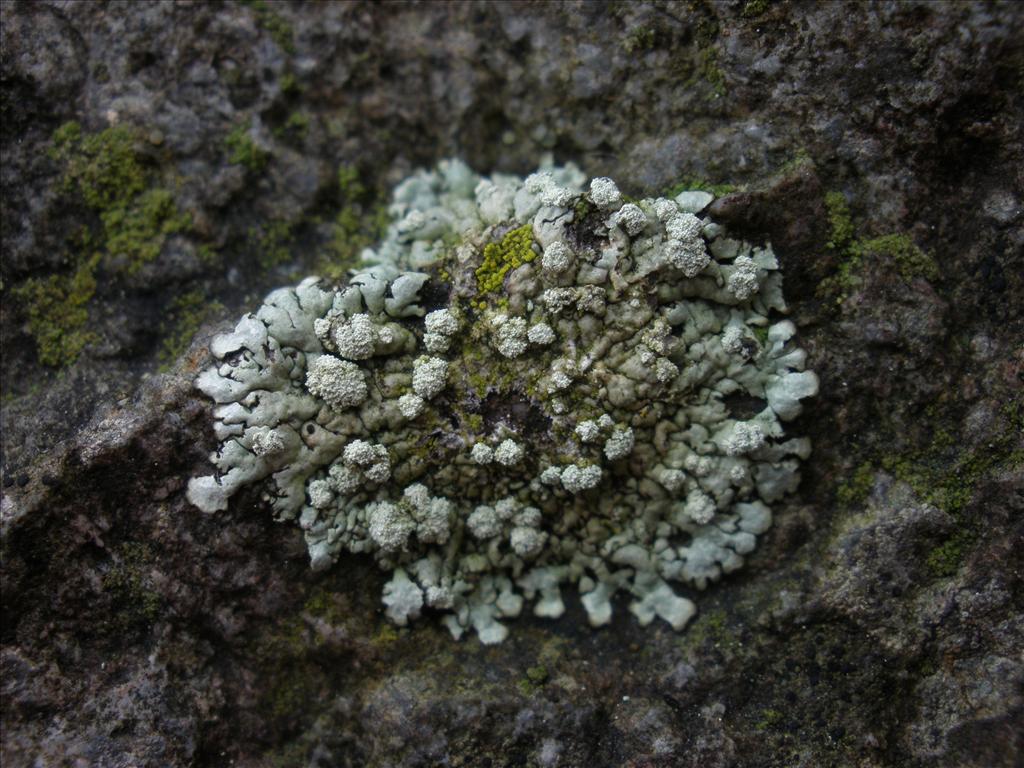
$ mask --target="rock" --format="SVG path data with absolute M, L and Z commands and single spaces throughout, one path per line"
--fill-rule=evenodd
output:
M 104 3 L 0 3 L 0 137 L 3 220 L 0 317 L 0 542 L 5 605 L 0 650 L 2 764 L 153 765 L 754 765 L 772 757 L 806 765 L 1015 766 L 1021 764 L 1022 604 L 1021 331 L 1024 291 L 1019 80 L 1024 13 L 1016 4 L 887 4 L 852 14 L 841 4 L 722 3 L 682 12 L 671 4 L 429 4 L 140 3 L 128 13 Z M 275 523 L 259 494 L 241 492 L 226 511 L 207 516 L 185 503 L 185 485 L 215 445 L 206 402 L 192 389 L 212 335 L 270 289 L 339 260 L 375 240 L 376 193 L 444 157 L 459 155 L 480 173 L 528 173 L 545 152 L 617 181 L 629 199 L 683 185 L 716 187 L 710 217 L 769 237 L 785 274 L 785 296 L 823 393 L 793 428 L 815 443 L 799 492 L 776 511 L 774 526 L 742 571 L 714 588 L 685 632 L 639 630 L 626 613 L 594 632 L 573 598 L 558 621 L 519 620 L 515 640 L 486 648 L 432 624 L 393 630 L 375 605 L 386 578 L 358 555 L 321 574 L 309 573 L 301 531 Z M 53 136 L 73 120 L 91 143 L 125 136 L 119 206 L 91 205 L 79 185 L 89 147 L 61 157 Z M 139 208 L 147 191 L 165 207 L 140 242 L 146 257 L 133 270 L 116 222 Z M 48 342 L 69 362 L 57 370 L 40 354 Z M 60 313 L 74 293 L 84 312 Z

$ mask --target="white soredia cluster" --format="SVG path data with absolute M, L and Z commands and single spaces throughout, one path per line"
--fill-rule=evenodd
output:
M 798 463 L 811 452 L 807 438 L 784 438 L 782 422 L 795 418 L 819 385 L 783 314 L 782 278 L 772 249 L 738 241 L 702 214 L 713 197 L 704 191 L 628 203 L 610 178 L 586 180 L 575 167 L 547 168 L 524 179 L 501 175 L 482 179 L 456 160 L 406 179 L 395 189 L 387 238 L 342 287 L 332 287 L 313 277 L 270 294 L 261 308 L 211 344 L 215 365 L 198 376 L 197 387 L 214 400 L 215 474 L 190 480 L 187 496 L 204 512 L 222 510 L 241 487 L 261 482 L 279 519 L 295 521 L 304 532 L 314 570 L 329 568 L 344 552 L 370 554 L 392 577 L 383 590 L 386 614 L 400 626 L 431 610 L 440 613 L 455 638 L 471 627 L 485 644 L 501 642 L 509 632 L 504 622 L 531 608 L 537 616 L 557 617 L 564 613 L 563 590 L 577 590 L 591 626 L 611 621 L 613 594 L 629 593 L 629 609 L 644 626 L 658 616 L 678 631 L 694 615 L 695 605 L 669 585 L 699 590 L 740 566 L 771 522 L 771 505 L 798 486 Z

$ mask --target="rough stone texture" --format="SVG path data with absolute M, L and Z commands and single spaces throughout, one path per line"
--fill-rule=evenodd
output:
M 1014 766 L 1024 753 L 1022 387 L 1024 383 L 1024 107 L 1024 14 L 1013 4 L 917 3 L 848 6 L 751 2 L 704 4 L 133 4 L 78 2 L 3 3 L 1 53 L 3 496 L 2 755 L 4 765 L 903 766 Z M 339 214 L 369 215 L 375 191 L 444 156 L 460 155 L 478 170 L 528 172 L 544 151 L 622 181 L 628 194 L 650 194 L 683 180 L 739 185 L 714 204 L 713 217 L 772 240 L 786 276 L 786 294 L 823 392 L 795 428 L 816 440 L 804 481 L 745 570 L 710 590 L 686 633 L 639 629 L 624 610 L 607 631 L 591 632 L 577 604 L 559 622 L 522 621 L 514 639 L 497 648 L 453 642 L 436 622 L 395 632 L 376 605 L 384 577 L 357 557 L 320 576 L 309 573 L 299 533 L 274 523 L 255 495 L 237 499 L 227 513 L 207 517 L 186 505 L 182 489 L 213 443 L 206 404 L 191 387 L 213 328 L 321 260 Z M 138 162 L 192 220 L 136 272 L 102 266 L 87 313 L 94 338 L 76 362 L 57 371 L 40 363 L 19 289 L 28 278 L 67 273 L 84 248 L 75 234 L 99 216 L 62 188 L 63 167 L 48 154 L 54 131 L 73 118 L 90 134 L 117 123 L 135 127 Z M 163 339 L 174 334 L 175 298 L 194 292 L 223 305 L 167 373 L 156 373 Z M 267 159 L 233 163 L 226 138 L 240 125 Z M 900 261 L 900 250 L 866 240 L 903 232 L 934 261 Z M 844 240 L 835 233 L 834 191 L 848 201 L 854 232 Z M 338 193 L 338 165 L 357 169 L 366 191 Z M 267 237 L 270 220 L 287 228 L 288 236 Z

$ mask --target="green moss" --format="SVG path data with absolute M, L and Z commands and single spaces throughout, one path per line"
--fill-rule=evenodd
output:
M 860 242 L 859 249 L 864 253 L 872 253 L 889 257 L 893 259 L 903 279 L 911 279 L 919 276 L 929 280 L 936 280 L 941 276 L 938 267 L 934 259 L 919 248 L 907 234 L 892 234 Z
M 696 190 L 709 192 L 717 198 L 738 190 L 735 185 L 724 183 L 718 184 L 694 177 L 689 177 L 665 189 L 660 195 L 661 197 L 674 198 L 684 191 Z
M 310 122 L 309 116 L 305 112 L 297 111 L 290 114 L 284 124 L 278 126 L 272 131 L 276 138 L 283 138 L 288 137 L 294 140 L 301 140 L 306 134 L 308 130 Z
M 266 696 L 260 700 L 260 708 L 274 720 L 290 719 L 308 711 L 312 702 L 319 698 L 320 686 L 320 679 L 311 669 L 299 662 L 282 664 L 268 671 L 271 683 L 265 688 Z
M 631 30 L 625 37 L 622 42 L 622 48 L 627 53 L 649 50 L 654 47 L 656 38 L 656 32 L 652 27 L 640 26 Z
M 885 456 L 880 459 L 881 466 L 898 479 L 907 483 L 922 500 L 937 507 L 951 517 L 957 528 L 954 534 L 929 552 L 926 558 L 927 569 L 937 578 L 955 574 L 978 535 L 977 521 L 966 511 L 979 483 L 996 473 L 1007 470 L 1017 470 L 1024 466 L 1024 453 L 1016 444 L 1021 426 L 1012 416 L 1021 405 L 1015 402 L 1008 405 L 1003 414 L 1008 417 L 1003 428 L 989 439 L 983 450 L 962 450 L 949 431 L 940 424 L 933 431 L 932 443 L 922 450 L 902 455 Z M 936 409 L 930 409 L 928 417 L 937 421 L 940 417 Z
M 29 331 L 36 344 L 38 358 L 43 365 L 60 366 L 74 362 L 85 346 L 95 338 L 88 328 L 88 304 L 96 290 L 95 270 L 99 260 L 98 253 L 82 264 L 70 275 L 53 275 L 43 278 L 31 278 L 15 288 L 11 295 L 26 309 Z
M 11 292 L 25 309 L 30 333 L 36 342 L 40 361 L 50 366 L 72 363 L 93 337 L 85 329 L 88 319 L 88 304 L 97 289 L 96 273 L 102 262 L 110 277 L 133 273 L 159 256 L 167 235 L 187 229 L 191 223 L 189 215 L 179 212 L 171 192 L 152 183 L 137 151 L 138 138 L 134 129 L 120 125 L 86 135 L 77 122 L 68 122 L 58 128 L 53 135 L 49 154 L 61 167 L 61 190 L 74 201 L 79 201 L 98 215 L 98 222 L 82 228 L 76 237 L 69 241 L 70 273 L 30 279 Z
M 256 250 L 260 267 L 264 270 L 270 270 L 293 261 L 294 231 L 294 222 L 279 221 L 272 221 L 267 224 L 250 228 L 247 234 L 250 245 Z
M 718 25 L 713 19 L 703 18 L 696 25 L 697 63 L 695 72 L 690 82 L 694 84 L 702 79 L 711 89 L 714 98 L 721 98 L 727 91 L 724 74 L 718 64 L 718 52 L 715 45 L 718 35 Z
M 837 303 L 842 303 L 862 282 L 862 271 L 866 256 L 891 259 L 902 279 L 908 280 L 918 277 L 936 281 L 940 276 L 939 268 L 933 258 L 917 246 L 907 234 L 890 234 L 871 239 L 855 239 L 854 223 L 844 196 L 839 192 L 834 191 L 826 194 L 825 201 L 830 227 L 830 240 L 825 244 L 827 248 L 839 254 L 839 260 L 836 273 L 821 282 L 818 289 L 819 298 L 834 297 Z
M 115 126 L 93 134 L 83 134 L 79 124 L 72 121 L 61 126 L 53 133 L 50 156 L 64 167 L 62 179 L 64 191 L 78 194 L 90 208 L 101 211 L 122 206 L 147 187 L 145 174 L 135 150 L 136 134 L 128 126 Z
M 399 632 L 395 626 L 387 622 L 382 622 L 381 626 L 379 630 L 370 641 L 371 645 L 379 649 L 387 648 L 399 640 Z
M 321 586 L 314 589 L 303 605 L 303 613 L 315 618 L 320 619 L 331 625 L 339 626 L 344 624 L 350 619 L 350 614 L 345 610 L 338 595 Z
M 758 17 L 765 13 L 770 6 L 770 0 L 748 0 L 744 5 L 740 15 L 747 19 L 753 19 Z
M 258 27 L 268 32 L 277 45 L 286 53 L 291 54 L 295 53 L 294 34 L 290 23 L 273 9 L 267 0 L 241 0 L 241 4 L 249 8 L 252 12 L 256 23 Z
M 201 262 L 205 265 L 210 266 L 214 266 L 220 261 L 221 255 L 217 248 L 211 244 L 207 243 L 202 243 L 197 250 L 197 254 Z
M 733 650 L 738 645 L 738 640 L 728 626 L 727 615 L 724 610 L 719 609 L 698 615 L 696 619 L 680 637 L 680 641 L 688 645 L 699 646 L 709 645 L 723 651 Z
M 826 248 L 837 253 L 839 258 L 836 273 L 821 281 L 816 291 L 820 298 L 834 298 L 837 304 L 842 303 L 861 283 L 860 273 L 862 262 L 860 249 L 854 238 L 854 226 L 847 202 L 843 194 L 833 190 L 825 195 L 825 206 L 827 211 L 830 233 Z
M 378 192 L 365 184 L 358 169 L 348 165 L 339 166 L 337 190 L 339 210 L 334 219 L 332 239 L 328 247 L 326 256 L 317 266 L 318 273 L 332 280 L 339 280 L 351 269 L 359 264 L 362 251 L 380 240 L 383 236 L 390 220 L 385 203 Z
M 477 281 L 478 297 L 499 290 L 508 272 L 534 260 L 536 255 L 532 248 L 534 243 L 531 224 L 527 224 L 507 232 L 499 242 L 488 243 L 484 249 L 481 265 L 475 271 Z M 485 302 L 478 301 L 477 309 Z
M 190 215 L 178 211 L 172 194 L 167 189 L 155 188 L 147 190 L 136 197 L 129 204 L 109 208 L 101 213 L 110 265 L 114 270 L 132 274 L 157 258 L 168 235 L 186 230 L 192 225 Z
M 77 123 L 67 123 L 55 131 L 50 155 L 63 165 L 62 183 L 65 193 L 77 196 L 99 215 L 103 230 L 95 240 L 86 244 L 107 250 L 107 266 L 114 271 L 132 273 L 159 254 L 166 235 L 187 229 L 191 223 L 189 216 L 178 211 L 171 192 L 154 184 L 145 172 L 135 148 L 137 140 L 134 130 L 124 126 L 116 126 L 94 134 L 83 135 Z
M 586 219 L 593 209 L 592 205 L 585 197 L 580 196 L 575 203 L 573 208 L 574 212 L 574 221 L 578 222 Z
M 294 74 L 290 72 L 285 72 L 280 79 L 279 84 L 281 92 L 286 95 L 292 95 L 298 92 L 300 89 L 297 79 Z
M 727 88 L 724 74 L 718 64 L 718 54 L 715 48 L 709 47 L 700 51 L 698 55 L 698 72 L 710 87 L 715 98 L 720 98 L 726 94 Z
M 810 154 L 806 148 L 802 146 L 797 148 L 789 158 L 779 167 L 775 173 L 775 177 L 784 178 L 790 176 L 805 168 L 812 171 L 815 169 L 815 164 Z
M 127 630 L 137 626 L 151 624 L 159 615 L 162 601 L 160 597 L 149 585 L 148 569 L 154 560 L 154 555 L 150 547 L 143 543 L 130 542 L 122 546 L 115 556 L 113 565 L 102 577 L 101 584 L 104 591 L 111 596 L 117 607 L 112 630 Z
M 781 712 L 773 708 L 766 708 L 761 711 L 761 718 L 759 722 L 754 725 L 755 729 L 759 731 L 770 730 L 776 728 L 783 721 L 784 717 Z
M 286 129 L 298 135 L 304 135 L 308 129 L 310 122 L 309 116 L 303 112 L 293 112 L 289 117 L 285 124 Z
M 309 743 L 309 739 L 300 737 L 299 740 L 286 743 L 262 755 L 262 759 L 267 761 L 269 768 L 295 768 L 295 766 L 304 766 L 316 761 L 315 756 L 319 751 L 317 742 Z
M 903 456 L 886 456 L 881 461 L 882 466 L 897 478 L 908 483 L 921 498 L 939 508 L 959 521 L 963 509 L 970 501 L 977 483 L 982 479 L 1003 468 L 1012 468 L 1021 465 L 1023 451 L 1012 448 L 1013 430 L 1009 429 L 994 437 L 983 451 L 957 451 L 952 461 L 943 456 L 941 451 L 934 447 L 919 453 Z
M 830 229 L 830 239 L 827 244 L 827 248 L 844 253 L 853 240 L 854 228 L 851 214 L 844 195 L 837 191 L 832 191 L 825 194 L 825 201 Z
M 847 507 L 859 505 L 866 499 L 872 489 L 874 480 L 874 469 L 870 462 L 863 462 L 855 471 L 852 477 L 838 487 L 836 495 L 837 501 L 843 506 Z
M 197 289 L 174 298 L 169 309 L 169 320 L 162 330 L 164 336 L 159 354 L 160 372 L 166 372 L 187 349 L 199 328 L 209 319 L 222 313 L 224 308 L 220 302 L 208 299 L 202 290 Z
M 299 611 L 299 615 L 293 615 L 281 621 L 274 626 L 266 628 L 254 639 L 250 648 L 253 655 L 252 667 L 260 677 L 260 689 L 265 692 L 258 702 L 258 707 L 266 716 L 275 720 L 285 720 L 307 711 L 310 702 L 318 697 L 322 675 L 313 658 L 318 636 L 311 629 Z
M 229 152 L 228 161 L 233 164 L 241 165 L 253 172 L 258 172 L 264 169 L 269 159 L 269 153 L 257 145 L 250 133 L 251 123 L 247 123 L 236 126 L 225 138 L 225 146 Z
M 518 689 L 525 695 L 530 695 L 541 688 L 549 680 L 549 673 L 546 667 L 542 665 L 530 666 L 526 671 L 524 678 L 519 680 L 517 684 Z
M 933 549 L 926 558 L 926 564 L 933 577 L 942 578 L 955 575 L 963 563 L 967 550 L 974 541 L 974 537 L 968 532 L 960 531 L 949 539 Z
M 541 665 L 531 667 L 526 670 L 527 679 L 535 685 L 542 685 L 548 680 L 549 676 L 548 670 L 542 665 Z

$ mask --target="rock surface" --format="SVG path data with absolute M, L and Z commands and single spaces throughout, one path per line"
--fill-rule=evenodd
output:
M 877 4 L 851 15 L 847 6 L 757 2 L 588 4 L 288 4 L 255 1 L 235 4 L 5 3 L 0 10 L 0 141 L 3 153 L 2 366 L 2 757 L 5 765 L 902 766 L 1015 766 L 1022 760 L 1024 645 L 1024 452 L 1024 146 L 1024 14 L 1014 4 Z M 329 265 L 340 271 L 375 234 L 381 193 L 415 168 L 459 155 L 479 171 L 529 172 L 543 153 L 619 180 L 630 195 L 654 194 L 679 183 L 735 186 L 713 203 L 712 215 L 754 238 L 768 236 L 782 262 L 788 302 L 823 390 L 795 427 L 816 444 L 799 493 L 789 499 L 745 570 L 708 591 L 687 632 L 638 627 L 623 609 L 608 630 L 591 632 L 577 603 L 557 622 L 524 619 L 503 646 L 454 643 L 436 621 L 395 631 L 377 603 L 385 576 L 356 556 L 321 575 L 310 573 L 299 532 L 276 523 L 255 493 L 208 517 L 186 504 L 183 488 L 214 444 L 206 401 L 191 387 L 211 337 L 272 288 Z

